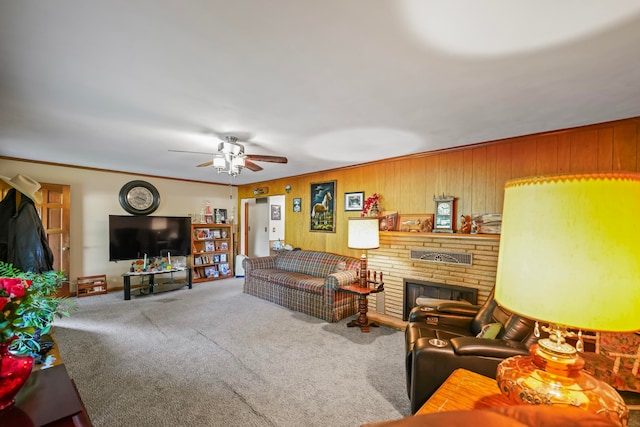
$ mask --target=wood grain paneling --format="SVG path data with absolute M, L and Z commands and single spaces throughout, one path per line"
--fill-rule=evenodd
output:
M 286 242 L 305 249 L 323 250 L 359 257 L 358 251 L 349 250 L 346 246 L 347 218 L 359 213 L 344 211 L 344 192 L 365 191 L 365 198 L 377 192 L 383 196 L 382 209 L 407 213 L 434 213 L 433 195 L 445 193 L 456 197 L 458 214 L 501 213 L 504 194 L 503 188 L 506 181 L 513 178 L 539 174 L 606 171 L 637 171 L 640 157 L 638 128 L 640 117 L 623 120 L 478 144 L 467 148 L 396 158 L 358 166 L 239 186 L 239 199 L 253 197 L 253 187 L 269 186 L 269 195 L 284 194 L 284 185 L 292 185 L 291 193 L 287 194 L 287 212 L 285 230 Z M 337 233 L 309 233 L 309 183 L 337 179 Z M 293 197 L 302 197 L 302 213 L 292 213 L 291 205 Z
M 613 170 L 628 171 L 637 170 L 638 160 L 637 130 L 638 122 L 633 123 L 626 123 L 613 127 Z M 636 143 L 632 143 L 635 139 Z

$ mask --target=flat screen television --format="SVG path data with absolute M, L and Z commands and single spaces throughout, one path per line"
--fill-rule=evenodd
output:
M 148 257 L 166 257 L 169 252 L 173 256 L 185 256 L 190 254 L 191 244 L 191 217 L 143 216 L 131 216 L 109 215 L 109 261 L 142 259 L 146 253 Z

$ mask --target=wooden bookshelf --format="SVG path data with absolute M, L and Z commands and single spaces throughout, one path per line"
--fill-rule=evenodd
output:
M 233 262 L 233 248 L 234 248 L 232 224 L 222 224 L 192 224 L 192 254 L 193 282 L 199 282 L 223 279 L 233 277 L 234 273 Z
M 94 275 L 92 276 L 88 276 L 78 277 L 77 282 L 77 297 L 81 297 L 93 295 L 103 294 L 107 294 L 107 282 L 106 275 Z

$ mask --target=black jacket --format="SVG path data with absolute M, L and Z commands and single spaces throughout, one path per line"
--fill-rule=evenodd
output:
M 40 273 L 53 270 L 53 254 L 50 248 L 44 228 L 33 201 L 23 194 L 20 203 L 16 211 L 16 190 L 12 188 L 0 203 L 0 260 L 11 264 L 22 271 Z

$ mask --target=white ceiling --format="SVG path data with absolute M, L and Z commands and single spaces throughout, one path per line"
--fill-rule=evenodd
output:
M 12 157 L 227 184 L 231 177 L 195 165 L 211 159 L 207 154 L 172 153 L 170 149 L 214 153 L 220 136 L 231 134 L 243 139 L 248 154 L 286 155 L 288 165 L 261 163 L 263 172 L 244 171 L 232 183 L 245 184 L 431 150 L 630 117 L 640 116 L 640 3 L 636 0 L 547 0 L 527 1 L 499 0 L 315 0 L 104 0 L 0 0 L 0 156 Z

